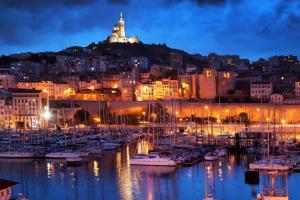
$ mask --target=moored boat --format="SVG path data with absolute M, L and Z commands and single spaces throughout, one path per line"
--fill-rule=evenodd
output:
M 8 151 L 6 152 L 0 152 L 0 158 L 34 158 L 35 156 L 35 154 L 31 152 L 24 152 L 12 151 Z
M 273 171 L 285 171 L 292 170 L 294 166 L 293 166 L 292 162 L 286 159 L 275 158 L 272 158 L 268 159 L 263 159 L 249 164 L 250 171 L 251 170 L 256 170 Z
M 217 156 L 219 157 L 223 157 L 227 155 L 227 150 L 224 148 L 219 148 L 221 149 L 217 149 L 216 152 Z
M 130 160 L 130 165 L 137 165 L 154 166 L 176 166 L 176 162 L 173 160 L 167 157 L 161 157 L 157 154 L 151 154 L 149 155 L 138 155 L 131 159 Z
M 211 152 L 207 153 L 204 157 L 205 160 L 209 161 L 213 161 L 217 159 L 218 157 L 218 155 L 214 152 Z
M 79 157 L 80 155 L 80 153 L 74 152 L 51 152 L 53 153 L 49 153 L 45 155 L 45 158 L 63 159 L 75 157 Z

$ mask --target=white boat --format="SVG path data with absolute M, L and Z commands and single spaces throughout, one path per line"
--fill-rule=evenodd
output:
M 45 158 L 61 159 L 63 159 L 75 157 L 79 157 L 80 155 L 80 153 L 74 152 L 51 152 L 53 153 L 49 153 L 45 155 Z
M 88 157 L 89 156 L 89 152 L 85 151 L 80 151 L 79 153 L 80 157 Z
M 209 161 L 213 161 L 217 159 L 218 157 L 218 155 L 217 154 L 213 152 L 208 152 L 210 153 L 207 153 L 204 157 L 205 160 Z
M 293 169 L 294 166 L 293 165 L 290 161 L 282 159 L 270 158 L 272 159 L 265 159 L 254 162 L 249 164 L 249 168 L 252 170 L 256 170 L 273 171 L 287 171 Z
M 34 158 L 35 156 L 35 154 L 31 152 L 23 152 L 13 151 L 9 151 L 7 152 L 0 152 L 0 158 Z
M 152 155 L 138 155 L 131 159 L 130 160 L 130 165 L 137 165 L 154 166 L 176 166 L 176 162 L 173 160 L 167 157 L 159 157 L 161 156 L 154 154 L 150 154 Z
M 95 147 L 89 147 L 85 150 L 89 151 L 90 154 L 101 154 L 102 152 L 101 148 Z
M 268 196 L 260 194 L 257 195 L 257 200 L 288 200 L 288 196 L 284 195 L 285 196 Z
M 216 153 L 218 157 L 223 157 L 227 155 L 227 150 L 225 148 L 221 148 L 217 150 Z

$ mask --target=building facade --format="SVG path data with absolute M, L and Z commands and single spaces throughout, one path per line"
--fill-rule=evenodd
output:
M 221 71 L 223 72 L 218 72 L 217 81 L 217 95 L 220 96 L 227 96 L 229 91 L 235 89 L 235 74 L 233 72 L 225 71 Z
M 57 83 L 50 81 L 43 81 L 39 82 L 18 82 L 18 88 L 25 89 L 33 89 L 40 90 L 48 94 L 50 99 L 58 100 L 59 99 L 67 99 L 74 95 L 74 89 L 70 87 L 69 86 L 67 83 Z
M 13 129 L 36 129 L 46 127 L 48 126 L 49 108 L 49 101 L 48 94 L 40 90 L 28 89 L 9 89 L 8 91 L 10 92 L 12 97 L 13 121 Z
M 0 74 L 0 88 L 8 89 L 9 88 L 14 88 L 16 87 L 15 76 L 13 75 L 4 74 Z
M 202 73 L 199 77 L 200 95 L 200 99 L 215 99 L 216 95 L 216 81 L 217 73 L 215 69 L 211 68 L 204 68 Z
M 300 81 L 296 81 L 298 82 L 295 82 L 295 95 L 296 97 L 300 97 Z
M 273 87 L 272 83 L 268 83 L 256 82 L 250 84 L 250 96 L 255 99 L 269 99 L 271 94 L 273 93 Z
M 136 87 L 135 93 L 137 101 L 154 100 L 176 99 L 178 99 L 178 81 L 176 80 L 167 79 L 163 79 L 161 80 L 152 82 L 144 83 L 139 83 Z

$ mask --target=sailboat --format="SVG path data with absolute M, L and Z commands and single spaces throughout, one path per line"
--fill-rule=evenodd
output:
M 292 170 L 294 166 L 294 164 L 291 159 L 284 156 L 270 156 L 270 133 L 272 132 L 267 131 L 267 157 L 255 162 L 249 164 L 249 166 L 250 170 L 254 170 L 273 171 L 285 171 Z
M 151 166 L 176 166 L 177 164 L 176 162 L 169 157 L 162 157 L 156 152 L 152 152 L 148 154 L 138 154 L 129 160 L 130 165 L 134 165 Z M 149 125 L 151 124 L 151 120 L 150 113 L 151 112 L 150 107 L 150 102 L 149 105 L 149 113 L 148 111 L 149 117 Z M 153 146 L 155 145 L 154 128 L 153 130 Z M 148 138 L 149 136 L 150 128 L 149 126 L 148 133 Z M 154 123 L 154 120 L 153 121 Z

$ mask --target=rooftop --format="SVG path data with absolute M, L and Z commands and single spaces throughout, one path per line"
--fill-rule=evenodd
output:
M 39 93 L 43 91 L 40 90 L 30 89 L 26 89 L 14 88 L 9 88 L 7 91 L 11 93 Z

